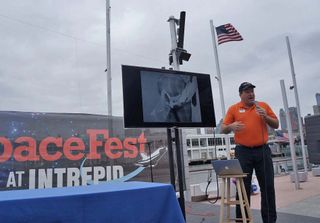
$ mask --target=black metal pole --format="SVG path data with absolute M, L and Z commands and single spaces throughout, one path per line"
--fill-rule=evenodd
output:
M 179 201 L 180 207 L 182 211 L 184 218 L 185 219 L 186 219 L 185 206 L 184 191 L 183 182 L 182 161 L 181 150 L 180 137 L 179 130 L 178 128 L 174 128 L 175 132 L 175 140 L 176 148 L 177 166 L 178 171 L 179 187 Z
M 150 144 L 153 142 L 146 142 L 146 143 L 148 147 L 149 152 L 149 156 L 150 170 L 151 178 L 151 182 L 154 182 L 153 174 L 153 170 L 152 167 L 153 169 L 152 165 L 151 154 Z
M 152 141 L 150 142 L 144 142 L 139 144 L 147 144 L 148 149 L 149 153 L 149 160 L 150 170 L 150 174 L 151 182 L 154 182 L 153 173 L 152 161 L 151 156 L 151 151 L 150 144 L 154 142 Z M 137 145 L 135 144 L 134 144 L 129 142 L 130 145 Z
M 169 165 L 170 173 L 170 180 L 172 185 L 174 189 L 175 190 L 176 190 L 175 179 L 174 162 L 174 158 L 172 146 L 172 136 L 171 129 L 169 128 L 167 128 L 167 134 L 168 150 Z

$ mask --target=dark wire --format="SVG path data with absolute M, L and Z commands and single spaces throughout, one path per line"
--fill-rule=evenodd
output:
M 208 183 L 206 187 L 205 194 L 206 197 L 208 202 L 212 204 L 214 204 L 218 201 L 219 195 L 219 186 L 218 181 L 218 177 L 216 174 L 216 182 L 217 186 L 216 184 L 217 190 L 217 194 L 214 200 L 212 201 L 210 201 L 207 191 L 209 186 L 212 181 L 211 178 L 209 182 L 208 180 Z
M 217 192 L 216 198 L 212 201 L 210 201 L 208 193 L 208 188 L 210 184 L 212 181 L 212 169 L 210 173 L 208 178 L 208 183 L 205 190 L 205 195 L 207 199 L 208 202 L 212 204 L 214 204 L 218 201 L 219 195 L 219 187 L 218 178 L 217 174 L 215 174 L 216 178 L 216 182 Z M 213 137 L 215 156 L 216 154 L 216 144 L 215 135 L 215 131 L 213 131 Z
M 265 149 L 264 138 L 264 130 L 263 125 L 265 124 L 267 127 L 267 123 L 263 120 L 261 116 L 259 115 L 260 116 L 261 128 L 262 138 L 263 146 L 262 151 L 263 155 L 263 159 L 264 175 L 265 180 L 264 185 L 265 183 L 264 188 L 265 186 L 264 191 L 266 198 L 267 206 L 267 210 L 268 222 L 270 222 L 269 215 L 269 203 L 267 189 L 267 183 L 266 168 L 265 155 L 265 151 L 266 147 Z M 261 192 L 261 187 L 260 189 L 260 194 Z M 257 109 L 257 104 L 256 107 Z

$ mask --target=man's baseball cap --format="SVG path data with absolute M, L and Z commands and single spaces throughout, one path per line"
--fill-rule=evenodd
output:
M 245 90 L 251 88 L 255 88 L 256 86 L 248 82 L 243 82 L 239 87 L 239 91 L 240 93 Z

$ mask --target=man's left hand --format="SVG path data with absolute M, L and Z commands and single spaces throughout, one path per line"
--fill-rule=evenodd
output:
M 265 120 L 267 117 L 267 115 L 265 109 L 261 108 L 262 107 L 257 107 L 256 110 L 259 115 Z

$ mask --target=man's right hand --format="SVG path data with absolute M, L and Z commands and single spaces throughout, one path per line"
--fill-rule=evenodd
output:
M 231 132 L 231 131 L 235 132 L 237 131 L 241 131 L 245 126 L 242 122 L 238 121 L 236 121 L 228 125 L 222 124 L 221 129 L 221 133 L 227 134 Z
M 242 122 L 238 121 L 237 121 L 233 122 L 233 123 L 229 125 L 229 128 L 234 132 L 241 131 L 245 126 Z

